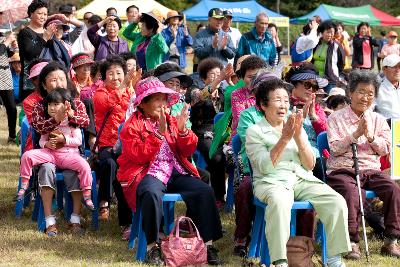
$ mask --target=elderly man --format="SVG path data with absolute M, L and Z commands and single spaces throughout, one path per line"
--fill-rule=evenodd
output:
M 233 19 L 233 15 L 231 11 L 227 10 L 225 10 L 223 11 L 224 17 L 222 28 L 222 30 L 228 34 L 232 40 L 233 44 L 235 49 L 237 49 L 238 45 L 242 35 L 239 29 L 231 27 Z M 233 64 L 234 59 L 229 59 L 228 62 Z
M 376 101 L 376 111 L 381 114 L 387 119 L 396 118 L 400 118 L 400 56 L 395 54 L 387 55 L 383 60 L 382 65 L 384 76 L 382 83 L 381 83 Z
M 194 40 L 194 52 L 197 57 L 200 61 L 208 57 L 215 57 L 221 60 L 221 61 L 225 66 L 228 62 L 228 60 L 234 58 L 235 54 L 234 46 L 232 40 L 229 35 L 225 33 L 222 29 L 224 15 L 222 10 L 218 8 L 212 8 L 208 14 L 208 20 L 209 24 L 207 28 L 197 33 Z
M 123 32 L 126 28 L 126 27 L 132 23 L 136 23 L 136 25 L 133 30 L 133 32 L 139 33 L 141 31 L 139 22 L 140 18 L 139 8 L 135 5 L 130 5 L 132 6 L 127 7 L 126 12 L 127 21 L 126 22 L 121 28 L 119 32 L 119 37 L 120 37 L 126 41 L 127 41 L 128 45 L 129 51 L 131 50 L 132 43 L 133 42 L 127 39 L 123 36 Z
M 272 37 L 268 30 L 268 25 L 269 19 L 266 13 L 261 12 L 256 17 L 255 26 L 251 30 L 251 31 L 244 34 L 242 36 L 239 43 L 236 55 L 236 58 L 239 58 L 244 55 L 248 55 L 253 54 L 259 56 L 272 66 L 275 64 L 276 54 L 276 48 Z

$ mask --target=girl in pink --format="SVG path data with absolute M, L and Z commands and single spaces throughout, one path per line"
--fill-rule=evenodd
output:
M 92 178 L 89 164 L 80 154 L 78 147 L 82 144 L 82 137 L 81 130 L 68 122 L 68 115 L 74 108 L 74 104 L 68 91 L 62 88 L 58 88 L 48 94 L 44 101 L 45 113 L 46 117 L 54 119 L 61 122 L 57 129 L 50 133 L 42 135 L 39 142 L 41 149 L 36 149 L 25 152 L 21 159 L 20 175 L 22 180 L 21 188 L 18 193 L 18 199 L 22 199 L 27 188 L 28 188 L 29 180 L 32 174 L 32 167 L 44 163 L 53 163 L 59 168 L 73 170 L 77 172 L 79 178 L 85 204 L 89 209 L 93 210 L 94 206 L 91 197 Z

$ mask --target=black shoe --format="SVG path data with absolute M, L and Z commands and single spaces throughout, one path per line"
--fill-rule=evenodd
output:
M 223 261 L 219 258 L 218 254 L 218 250 L 211 245 L 208 245 L 207 248 L 207 260 L 209 265 L 222 265 L 223 263 Z
M 242 245 L 238 245 L 234 247 L 233 255 L 236 256 L 242 257 L 246 257 L 247 255 L 247 247 Z
M 144 263 L 151 265 L 162 266 L 164 266 L 164 262 L 161 251 L 160 247 L 157 245 L 153 247 L 148 251 L 146 253 L 145 259 Z

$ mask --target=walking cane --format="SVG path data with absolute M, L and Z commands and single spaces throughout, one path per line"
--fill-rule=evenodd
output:
M 362 194 L 360 182 L 359 168 L 358 164 L 357 145 L 358 144 L 353 143 L 351 144 L 353 156 L 352 158 L 354 162 L 354 166 L 356 179 L 358 190 L 360 207 L 361 217 L 362 222 L 363 236 L 365 243 L 365 251 L 367 262 L 369 262 L 369 255 L 368 242 L 366 232 L 365 219 L 363 203 L 362 198 Z

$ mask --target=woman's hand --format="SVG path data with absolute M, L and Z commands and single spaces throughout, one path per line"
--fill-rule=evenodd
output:
M 69 101 L 65 101 L 65 112 L 69 118 L 70 118 L 74 117 L 75 113 L 74 115 L 74 110 L 72 109 L 71 104 Z
M 228 84 L 232 85 L 232 82 L 231 77 L 232 77 L 234 73 L 234 69 L 231 63 L 229 63 L 223 71 L 223 77 L 224 79 L 222 80 L 226 80 Z
M 315 108 L 316 106 L 316 96 L 313 92 L 311 99 L 309 107 L 308 114 L 309 117 L 312 121 L 317 120 L 318 120 L 318 116 L 317 116 Z M 304 118 L 304 115 L 303 116 Z
M 295 140 L 299 140 L 301 139 L 301 135 L 303 127 L 304 116 L 303 115 L 303 110 L 299 109 L 295 115 L 294 136 L 293 134 L 293 136 Z
M 52 24 L 48 26 L 45 30 L 43 34 L 43 36 L 44 40 L 49 41 L 57 31 L 57 25 L 53 24 Z
M 137 70 L 135 69 L 131 69 L 127 74 L 125 77 L 124 82 L 125 87 L 129 87 L 131 84 L 134 89 L 135 89 L 137 83 L 141 78 L 142 74 L 142 70 L 141 68 Z M 124 88 L 119 88 L 122 89 L 126 89 Z
M 366 111 L 364 114 L 364 119 L 363 117 L 364 123 L 364 130 L 363 135 L 367 138 L 370 143 L 374 141 L 374 135 L 372 127 L 370 112 Z
M 164 28 L 164 27 L 163 23 L 159 22 L 158 23 L 158 28 L 156 34 L 158 34 L 162 32 Z
M 99 28 L 100 28 L 114 20 L 116 17 L 114 16 L 110 16 L 108 17 L 107 17 L 103 20 L 97 24 Z
M 287 142 L 288 142 L 292 139 L 295 132 L 296 113 L 292 113 L 288 118 L 288 119 L 284 125 L 282 130 L 282 134 L 281 139 L 282 139 Z
M 53 133 L 52 135 L 53 137 L 49 139 L 49 141 L 55 144 L 60 143 L 65 143 L 66 141 L 65 136 L 62 134 Z
M 59 123 L 65 119 L 67 115 L 67 112 L 65 108 L 60 109 L 53 117 L 57 123 Z
M 182 132 L 183 131 L 186 129 L 186 123 L 189 118 L 189 112 L 188 112 L 190 105 L 186 103 L 182 110 L 180 114 L 176 116 L 177 122 L 178 130 Z
M 161 112 L 159 118 L 159 129 L 158 129 L 161 134 L 164 134 L 166 132 L 167 128 L 167 123 L 165 113 L 165 107 L 161 107 Z
M 44 147 L 52 150 L 56 149 L 56 143 L 50 140 L 49 141 L 45 143 Z

